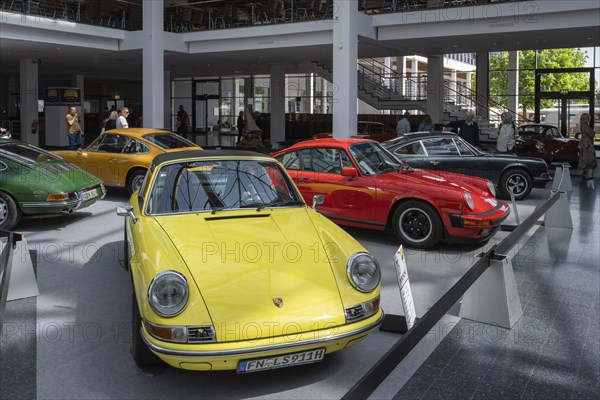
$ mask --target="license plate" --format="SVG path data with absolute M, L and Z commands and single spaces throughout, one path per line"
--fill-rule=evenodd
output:
M 260 359 L 248 360 L 243 360 L 239 362 L 236 372 L 239 374 L 244 373 L 255 372 L 263 370 L 281 368 L 292 366 L 312 363 L 322 361 L 327 351 L 323 348 L 302 352 Z
M 90 190 L 89 190 L 81 192 L 81 198 L 84 202 L 98 196 L 97 189 L 92 189 Z

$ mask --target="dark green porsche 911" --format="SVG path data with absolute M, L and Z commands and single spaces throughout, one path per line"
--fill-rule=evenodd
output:
M 531 192 L 533 188 L 544 188 L 551 179 L 546 162 L 540 158 L 522 157 L 511 154 L 497 154 L 485 153 L 467 142 L 454 133 L 446 132 L 419 132 L 406 134 L 381 144 L 398 159 L 407 161 L 411 167 L 432 170 L 453 172 L 485 178 L 493 182 L 497 189 L 498 196 L 507 199 L 512 191 L 516 200 L 525 199 Z
M 0 230 L 10 230 L 18 223 L 22 215 L 49 214 L 67 214 L 81 208 L 86 207 L 103 198 L 106 192 L 101 180 L 59 157 L 39 148 L 20 141 L 0 138 Z

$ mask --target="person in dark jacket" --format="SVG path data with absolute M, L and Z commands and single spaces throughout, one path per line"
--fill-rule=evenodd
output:
M 474 113 L 468 110 L 465 115 L 465 120 L 460 121 L 458 125 L 458 135 L 471 144 L 475 146 L 479 146 L 479 128 L 477 122 L 474 121 Z
M 116 129 L 116 122 L 118 117 L 118 113 L 116 111 L 112 111 L 109 116 L 109 117 L 106 122 L 104 127 L 104 131 L 112 129 Z

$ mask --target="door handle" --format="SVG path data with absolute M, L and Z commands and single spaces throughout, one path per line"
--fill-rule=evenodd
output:
M 298 183 L 304 183 L 311 182 L 311 180 L 310 179 L 302 178 L 298 178 Z
M 117 162 L 117 159 L 115 158 L 109 158 L 108 161 L 111 162 Z
M 436 160 L 432 160 L 430 161 L 429 161 L 431 165 L 438 165 L 439 163 L 440 162 Z

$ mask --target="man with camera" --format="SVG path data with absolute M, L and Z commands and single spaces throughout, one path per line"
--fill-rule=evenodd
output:
M 66 114 L 66 119 L 68 130 L 69 150 L 76 150 L 83 146 L 82 139 L 82 132 L 79 123 L 80 121 L 78 116 L 76 106 L 71 106 L 67 115 Z

